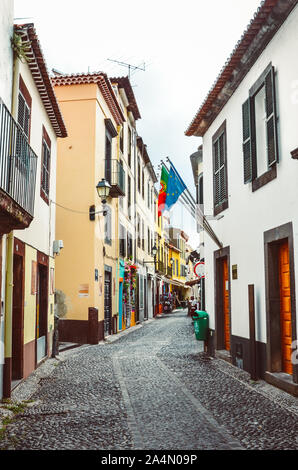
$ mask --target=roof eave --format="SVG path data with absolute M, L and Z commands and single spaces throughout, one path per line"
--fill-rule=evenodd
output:
M 26 54 L 29 58 L 28 65 L 38 91 L 56 135 L 58 137 L 67 137 L 67 131 L 51 81 L 45 61 L 37 35 L 33 23 L 28 23 L 30 24 L 15 25 L 15 31 L 21 33 L 22 37 L 22 41 L 27 41 L 31 43 L 26 50 Z
M 185 133 L 186 136 L 196 136 L 203 137 L 206 132 L 219 113 L 223 108 L 246 75 L 275 34 L 297 4 L 298 0 L 289 0 L 286 2 L 282 0 L 264 0 L 254 16 L 249 25 L 234 49 L 230 57 L 226 62 L 215 83 Z

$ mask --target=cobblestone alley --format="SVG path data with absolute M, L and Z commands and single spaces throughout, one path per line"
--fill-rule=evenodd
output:
M 297 399 L 261 381 L 254 384 L 246 373 L 221 360 L 208 358 L 202 351 L 202 344 L 195 339 L 192 322 L 184 310 L 149 321 L 127 333 L 95 346 L 85 346 L 62 353 L 58 359 L 49 359 L 13 392 L 13 400 L 26 403 L 27 407 L 8 424 L 0 442 L 0 449 L 100 449 L 104 450 L 157 449 L 178 450 L 197 449 L 297 449 L 298 407 Z

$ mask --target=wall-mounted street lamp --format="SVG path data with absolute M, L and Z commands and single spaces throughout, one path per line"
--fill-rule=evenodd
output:
M 173 258 L 170 258 L 169 262 L 171 266 L 173 266 L 174 260 Z
M 105 205 L 106 203 L 106 199 L 109 197 L 111 186 L 108 181 L 106 181 L 103 177 L 102 180 L 97 183 L 96 188 L 98 195 L 101 200 L 102 204 Z M 98 214 L 103 214 L 103 216 L 106 216 L 107 212 L 106 210 L 99 211 L 95 212 L 95 205 L 91 205 L 89 209 L 89 217 L 90 221 L 94 221 L 95 219 L 95 215 Z
M 109 196 L 110 192 L 111 186 L 108 181 L 106 181 L 103 177 L 102 180 L 98 182 L 97 186 L 96 187 L 99 198 L 102 200 L 102 204 L 105 204 L 106 202 L 106 198 Z

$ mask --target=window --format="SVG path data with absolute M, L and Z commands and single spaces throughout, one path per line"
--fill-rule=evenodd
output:
M 178 260 L 176 260 L 176 274 L 177 278 L 179 275 L 179 271 Z
M 140 165 L 140 161 L 138 158 L 138 192 L 142 191 L 141 190 L 141 170 Z
M 126 255 L 126 231 L 124 227 L 120 224 L 119 245 L 120 256 L 121 256 L 124 258 Z
M 128 214 L 130 220 L 131 218 L 131 179 L 129 175 L 128 177 Z
M 131 166 L 131 155 L 132 139 L 132 133 L 130 127 L 128 127 L 128 164 L 130 168 Z
M 105 144 L 105 178 L 111 185 L 112 181 L 112 163 L 111 159 L 112 153 L 112 139 L 110 134 L 106 129 Z
M 140 217 L 138 213 L 137 215 L 137 244 L 140 249 L 141 245 L 141 236 L 140 229 L 141 231 L 140 224 Z
M 132 236 L 130 232 L 127 232 L 127 254 L 128 258 L 133 258 L 133 247 Z
M 142 248 L 143 252 L 145 248 L 145 229 L 144 222 L 142 219 Z
M 226 135 L 226 120 L 224 122 L 215 134 L 212 139 L 213 149 L 213 181 L 214 203 L 214 215 L 216 215 L 228 207 L 228 189 L 227 168 Z
M 244 184 L 252 182 L 252 190 L 255 191 L 276 177 L 276 164 L 278 160 L 277 125 L 275 86 L 275 77 L 274 68 L 271 62 L 249 91 L 249 97 L 242 106 L 243 147 Z
M 142 166 L 142 197 L 144 200 L 145 196 L 145 178 L 144 173 L 144 169 Z
M 105 243 L 106 243 L 110 245 L 112 244 L 112 215 L 111 208 L 108 206 L 106 204 L 104 209 L 106 212 L 106 216 L 104 217 L 104 221 L 105 227 L 104 225 Z
M 42 147 L 41 170 L 41 189 L 40 193 L 41 197 L 45 200 L 45 202 L 49 203 L 49 199 L 50 177 L 50 164 L 51 146 L 51 142 L 47 133 L 43 125 L 42 132 Z
M 145 277 L 141 276 L 139 278 L 139 307 L 142 308 L 144 307 L 144 278 Z
M 32 99 L 24 82 L 21 76 L 19 78 L 19 84 L 18 107 L 18 114 L 17 119 L 18 123 L 21 127 L 25 134 L 29 142 L 30 132 L 30 125 L 31 111 Z
M 120 131 L 120 149 L 123 154 L 123 148 L 124 134 L 124 130 L 123 125 Z
M 148 250 L 149 255 L 151 252 L 151 236 L 149 226 L 147 230 L 147 234 Z
M 28 166 L 27 143 L 30 139 L 30 130 L 31 110 L 31 106 L 32 100 L 30 95 L 23 81 L 21 75 L 19 79 L 18 110 L 17 111 L 17 121 L 22 131 L 18 129 L 15 136 L 16 142 L 15 147 L 16 165 L 20 172 L 24 173 L 28 173 Z
M 19 92 L 18 99 L 18 124 L 20 125 L 26 136 L 29 140 L 30 119 L 30 108 L 21 92 Z

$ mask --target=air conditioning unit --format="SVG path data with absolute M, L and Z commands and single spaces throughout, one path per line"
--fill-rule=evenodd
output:
M 60 250 L 63 248 L 64 248 L 63 240 L 54 240 L 53 243 L 53 254 L 57 254 L 58 255 L 60 254 Z

